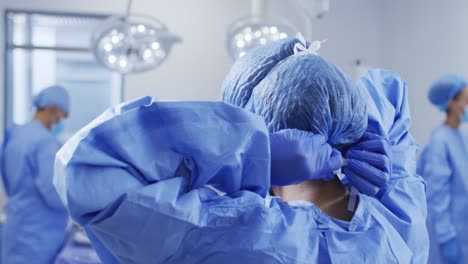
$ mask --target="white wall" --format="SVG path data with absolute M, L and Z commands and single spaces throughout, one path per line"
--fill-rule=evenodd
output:
M 298 29 L 302 32 L 304 36 L 311 35 L 311 41 L 318 40 L 327 40 L 322 46 L 318 53 L 325 58 L 339 67 L 350 75 L 350 77 L 354 77 L 355 73 L 354 61 L 358 58 L 362 59 L 367 63 L 371 65 L 377 65 L 379 50 L 378 41 L 379 23 L 380 1 L 372 0 L 331 0 L 330 11 L 322 20 L 312 20 L 311 25 L 311 32 L 307 33 L 301 19 L 289 3 L 297 0 L 272 0 L 272 11 L 276 16 L 284 15 L 295 24 L 300 26 Z
M 462 0 L 441 1 L 437 0 L 394 0 L 390 1 L 382 1 L 381 10 L 382 17 L 380 19 L 381 29 L 379 37 L 381 50 L 379 61 L 381 66 L 397 71 L 406 79 L 409 90 L 409 97 L 413 121 L 412 131 L 421 146 L 426 144 L 431 130 L 443 122 L 444 115 L 438 112 L 428 101 L 427 95 L 430 84 L 446 72 L 453 72 L 461 74 L 468 78 L 468 36 L 467 32 L 468 18 L 468 1 Z

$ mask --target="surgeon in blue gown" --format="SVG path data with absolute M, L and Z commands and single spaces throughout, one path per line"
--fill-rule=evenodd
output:
M 394 73 L 381 70 L 370 71 L 355 85 L 336 67 L 317 55 L 315 47 L 294 37 L 255 49 L 237 61 L 223 84 L 222 102 L 157 102 L 154 98 L 146 97 L 128 102 L 108 110 L 71 138 L 57 155 L 54 182 L 62 200 L 68 207 L 73 218 L 83 226 L 104 263 L 403 263 L 422 263 L 427 261 L 428 242 L 425 224 L 426 206 L 424 182 L 415 173 L 415 152 L 417 147 L 408 131 L 410 123 L 405 84 Z M 333 190 L 333 195 L 328 197 L 322 188 Z
M 465 139 L 459 128 L 462 123 L 468 121 L 468 84 L 460 75 L 449 74 L 444 76 L 433 84 L 429 92 L 429 101 L 440 110 L 446 113 L 446 117 L 444 123 L 432 131 L 430 139 L 419 160 L 418 171 L 425 179 L 427 183 L 427 193 L 429 218 L 432 249 L 430 263 L 468 263 L 468 227 L 466 223 L 468 216 L 468 150 Z
M 23 125 L 15 125 L 6 131 L 0 153 L 1 173 L 5 190 L 8 197 L 6 208 L 6 221 L 3 228 L 1 263 L 52 263 L 57 253 L 63 245 L 68 217 L 66 209 L 61 202 L 53 185 L 54 162 L 56 153 L 60 149 L 60 145 L 55 136 L 63 129 L 61 121 L 68 116 L 70 107 L 70 99 L 67 91 L 62 86 L 52 86 L 42 90 L 34 99 L 34 104 L 37 109 L 33 120 Z

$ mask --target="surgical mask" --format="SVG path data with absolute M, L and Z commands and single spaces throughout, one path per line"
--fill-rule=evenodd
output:
M 460 116 L 460 118 L 461 122 L 465 123 L 468 122 L 468 106 L 465 106 L 464 109 L 464 114 Z
M 52 135 L 56 137 L 58 137 L 64 130 L 64 125 L 63 121 L 60 121 L 60 122 L 53 125 L 52 124 L 51 131 Z

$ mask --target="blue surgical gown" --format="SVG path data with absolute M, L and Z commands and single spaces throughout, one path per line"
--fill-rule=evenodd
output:
M 428 206 L 431 240 L 431 263 L 440 263 L 439 248 L 440 244 L 455 238 L 459 243 L 462 256 L 460 263 L 466 263 L 468 258 L 468 228 L 466 221 L 468 218 L 468 150 L 465 139 L 461 132 L 446 125 L 443 125 L 433 130 L 428 144 L 422 153 L 418 165 L 418 170 L 423 176 L 427 183 L 427 192 Z
M 61 202 L 53 185 L 53 173 L 55 156 L 60 147 L 56 140 L 42 124 L 37 121 L 32 121 L 24 125 L 11 127 L 5 134 L 4 141 L 1 148 L 1 173 L 8 200 L 6 207 L 6 221 L 3 228 L 2 255 L 2 263 L 52 263 L 64 241 L 67 218 L 67 211 Z
M 72 137 L 57 155 L 54 181 L 62 199 L 67 205 L 73 218 L 83 226 L 104 263 L 378 263 L 421 263 L 427 259 L 427 233 L 425 227 L 425 202 L 423 182 L 414 172 L 415 145 L 407 131 L 410 123 L 406 100 L 406 87 L 400 82 L 388 87 L 374 87 L 375 94 L 369 93 L 369 104 L 374 104 L 375 130 L 393 136 L 394 153 L 403 155 L 394 165 L 395 176 L 378 199 L 359 194 L 359 204 L 351 221 L 345 222 L 329 217 L 313 204 L 301 201 L 284 204 L 280 198 L 268 196 L 270 160 L 268 130 L 261 118 L 242 109 L 218 102 L 156 102 L 148 96 L 110 109 Z M 394 115 L 383 121 L 381 115 Z M 362 89 L 373 85 L 371 79 Z M 377 111 L 378 106 L 384 106 L 383 112 Z M 373 96 L 379 98 L 378 102 L 372 100 Z

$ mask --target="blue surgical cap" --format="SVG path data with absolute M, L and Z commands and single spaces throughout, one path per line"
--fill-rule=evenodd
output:
M 431 103 L 437 107 L 442 111 L 446 111 L 448 107 L 449 102 L 462 90 L 467 87 L 467 83 L 464 78 L 458 75 L 454 74 L 447 74 L 434 83 L 430 88 L 428 97 Z
M 68 113 L 70 106 L 70 100 L 69 95 L 67 91 L 64 87 L 58 85 L 54 85 L 46 88 L 39 92 L 34 99 L 34 103 L 35 107 L 40 108 L 46 108 L 50 107 L 54 105 L 60 109 Z
M 295 55 L 293 51 L 294 46 L 299 40 L 295 38 L 288 38 L 254 49 L 236 62 L 224 82 L 221 96 L 223 101 L 249 110 L 262 116 L 265 120 L 270 132 L 274 132 L 285 129 L 298 129 L 326 136 L 328 143 L 335 147 L 345 146 L 356 142 L 363 134 L 367 126 L 366 98 L 364 92 L 360 91 L 342 71 L 316 54 L 303 52 Z

